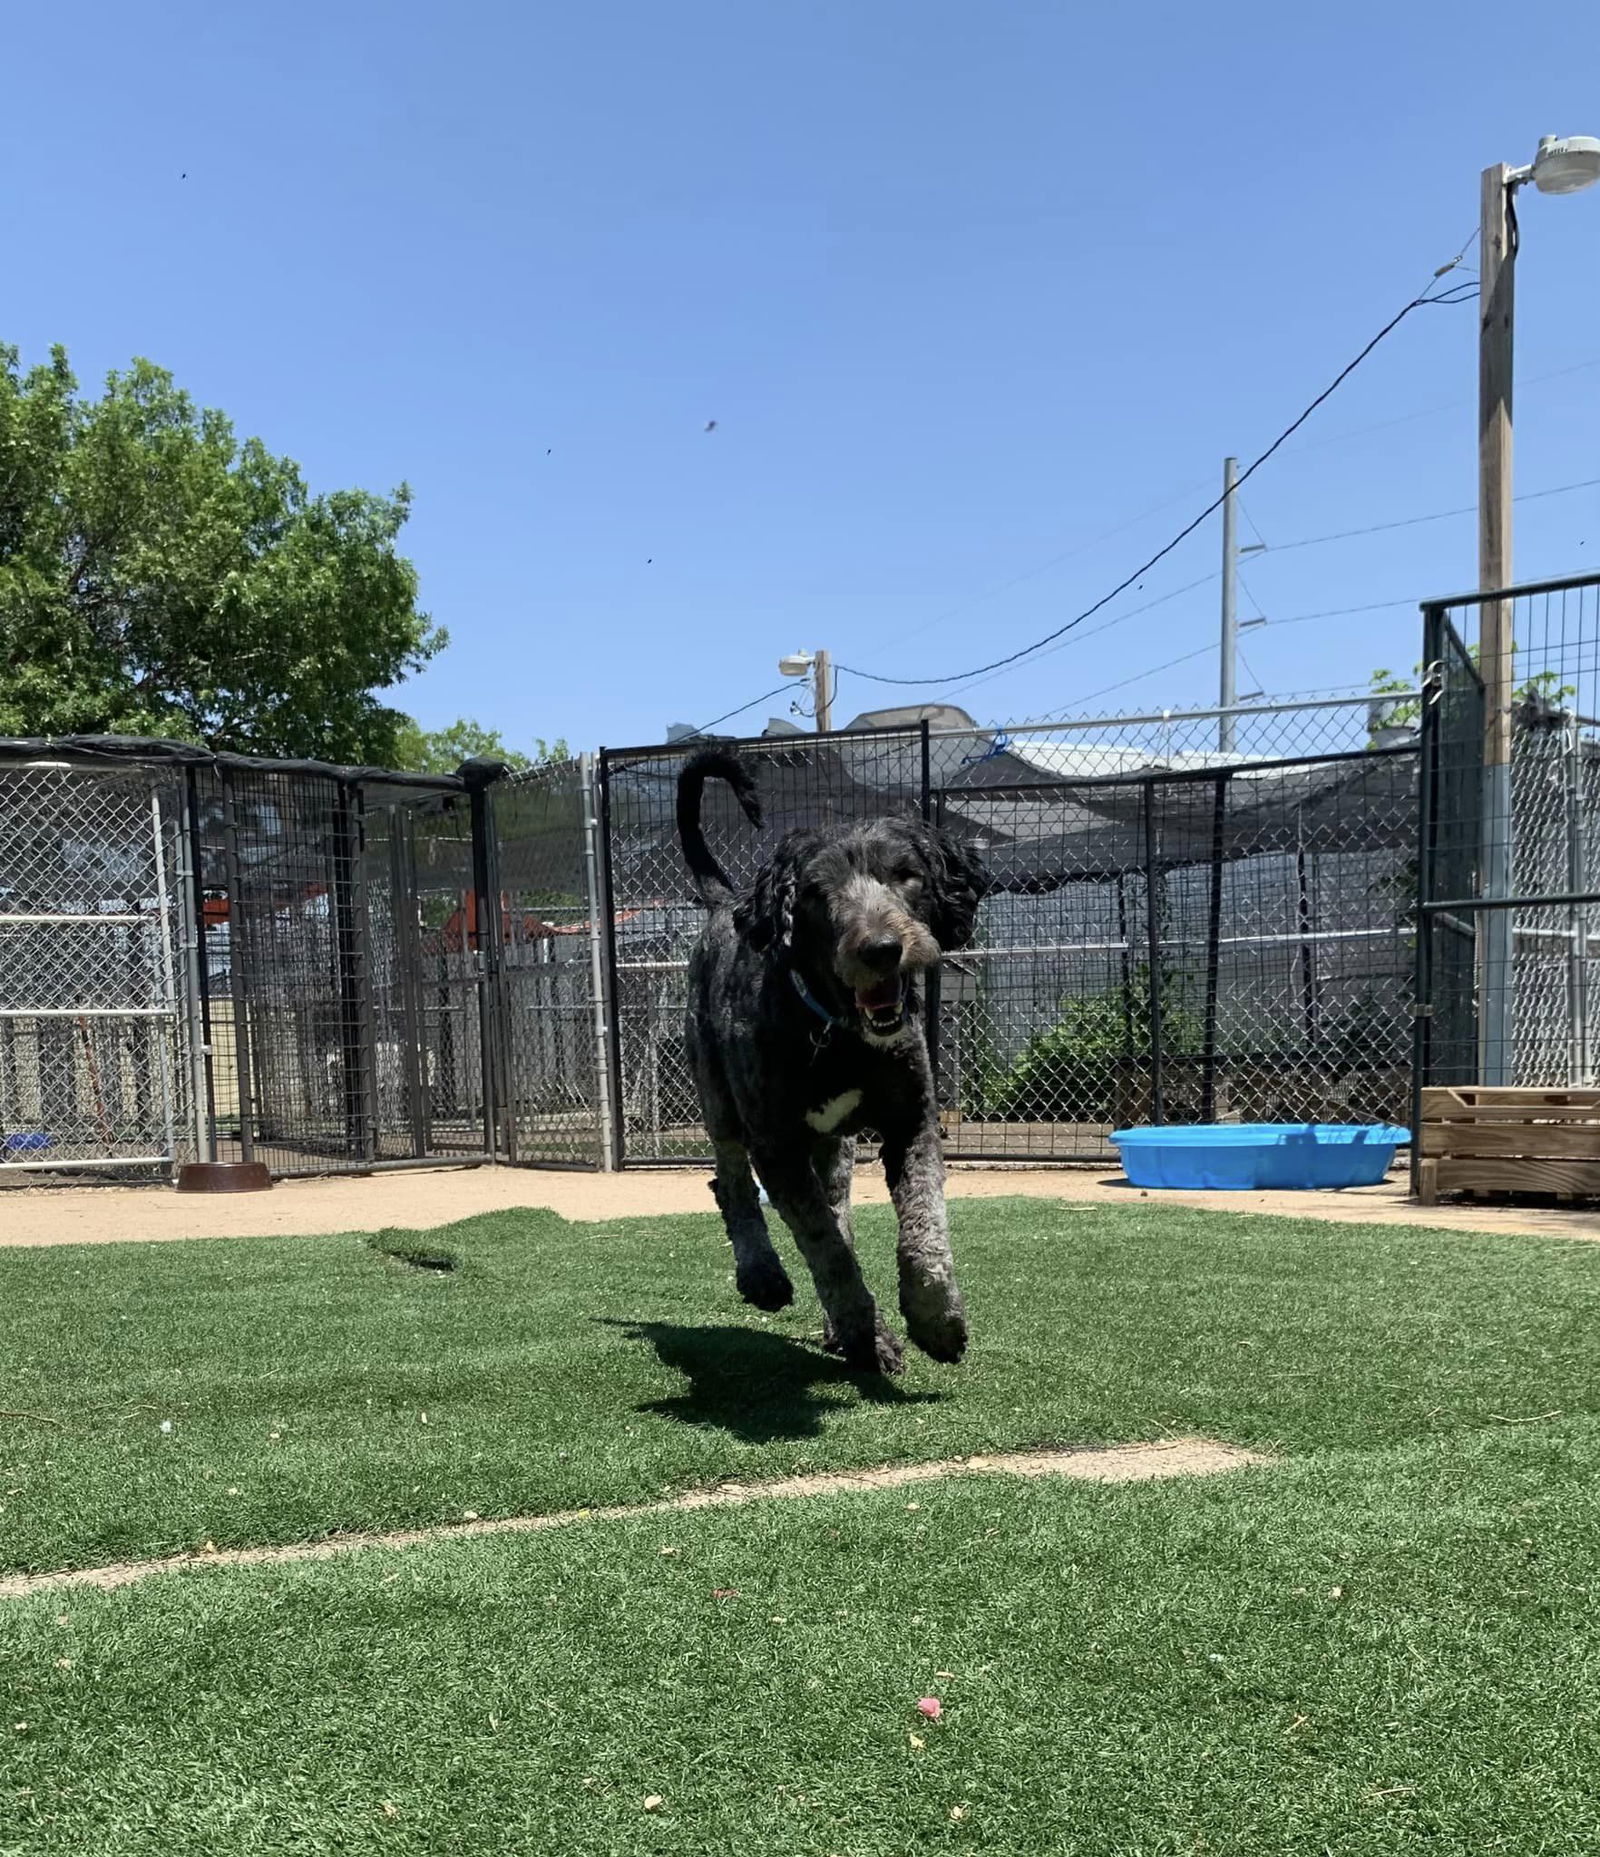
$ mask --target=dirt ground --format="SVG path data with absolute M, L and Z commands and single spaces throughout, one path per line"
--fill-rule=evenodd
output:
M 516 1207 L 545 1207 L 577 1222 L 713 1209 L 705 1170 L 633 1170 L 607 1175 L 502 1168 L 438 1169 L 383 1174 L 367 1179 L 335 1178 L 281 1182 L 270 1192 L 235 1196 L 180 1195 L 167 1186 L 43 1188 L 0 1191 L 0 1246 L 17 1246 L 431 1228 L 480 1213 Z M 1253 1193 L 1173 1191 L 1147 1196 L 1103 1170 L 956 1166 L 949 1173 L 952 1199 L 1010 1196 L 1050 1198 L 1086 1205 L 1126 1205 L 1144 1198 L 1220 1211 L 1472 1231 L 1531 1233 L 1600 1240 L 1600 1215 L 1589 1211 L 1458 1205 L 1423 1209 L 1408 1202 L 1403 1182 L 1341 1192 Z M 887 1198 L 880 1175 L 863 1167 L 857 1182 L 857 1203 L 881 1203 Z

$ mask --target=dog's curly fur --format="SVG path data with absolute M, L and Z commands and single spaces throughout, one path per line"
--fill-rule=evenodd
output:
M 855 1258 L 849 1202 L 857 1134 L 876 1132 L 899 1224 L 899 1301 L 911 1340 L 937 1361 L 956 1362 L 966 1348 L 967 1327 L 949 1244 L 937 1107 L 921 1016 L 919 976 L 970 939 L 985 876 L 963 846 L 915 818 L 889 818 L 787 835 L 746 896 L 739 897 L 706 843 L 700 821 L 701 794 L 708 778 L 728 782 L 753 825 L 762 818 L 750 770 L 734 755 L 714 747 L 692 755 L 679 775 L 678 825 L 686 862 L 710 914 L 690 963 L 687 1037 L 690 1060 L 717 1163 L 713 1187 L 732 1244 L 740 1293 L 758 1308 L 775 1311 L 792 1301 L 793 1288 L 765 1227 L 756 1177 L 794 1236 L 823 1304 L 827 1341 L 856 1369 L 893 1373 L 901 1366 L 901 1344 L 878 1313 Z

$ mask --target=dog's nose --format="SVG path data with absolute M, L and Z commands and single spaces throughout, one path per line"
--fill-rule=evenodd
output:
M 863 965 L 876 972 L 887 973 L 899 964 L 902 953 L 901 942 L 897 936 L 885 935 L 863 942 L 858 951 L 858 957 Z

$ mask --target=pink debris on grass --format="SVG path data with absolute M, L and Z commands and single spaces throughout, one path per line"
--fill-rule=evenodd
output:
M 921 1698 L 916 1705 L 918 1712 L 928 1719 L 937 1722 L 942 1716 L 942 1707 L 938 1698 L 929 1696 Z

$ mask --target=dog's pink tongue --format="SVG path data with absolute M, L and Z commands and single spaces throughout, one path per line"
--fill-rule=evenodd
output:
M 870 988 L 858 989 L 855 996 L 858 1008 L 867 1012 L 880 1012 L 898 1007 L 901 996 L 901 982 L 898 976 L 893 976 Z

